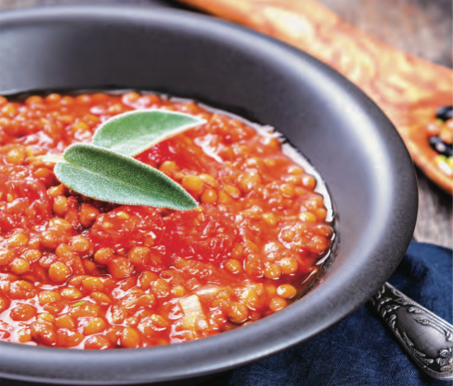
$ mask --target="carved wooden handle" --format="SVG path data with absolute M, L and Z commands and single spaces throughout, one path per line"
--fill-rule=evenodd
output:
M 343 21 L 326 7 L 314 0 L 295 1 L 291 0 L 179 0 L 182 2 L 221 17 L 247 26 L 282 40 L 303 50 L 332 66 L 365 91 L 384 111 L 396 126 L 406 145 L 415 163 L 433 180 L 446 191 L 453 195 L 453 178 L 446 175 L 438 168 L 434 161 L 437 154 L 429 146 L 425 129 L 429 122 L 435 120 L 435 111 L 439 106 L 453 105 L 453 71 L 407 54 L 376 40 L 357 30 Z
M 453 380 L 453 326 L 406 296 L 387 283 L 370 301 L 402 346 L 417 365 L 431 377 L 442 380 Z

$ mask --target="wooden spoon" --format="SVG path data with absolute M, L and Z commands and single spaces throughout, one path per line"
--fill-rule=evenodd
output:
M 365 34 L 346 23 L 326 7 L 314 0 L 295 1 L 291 0 L 178 0 L 189 5 L 249 27 L 284 41 L 314 56 L 336 69 L 366 92 L 383 110 L 387 114 L 399 131 L 414 161 L 425 173 L 431 179 L 447 192 L 453 195 L 453 177 L 442 172 L 435 161 L 437 154 L 429 145 L 426 129 L 427 125 L 435 120 L 436 109 L 441 106 L 453 105 L 453 71 L 449 69 L 405 53 L 383 43 Z

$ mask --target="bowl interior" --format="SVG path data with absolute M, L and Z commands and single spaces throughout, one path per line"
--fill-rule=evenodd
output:
M 417 188 L 411 160 L 398 134 L 386 117 L 363 93 L 333 70 L 309 56 L 286 45 L 248 30 L 206 17 L 183 12 L 120 8 L 66 7 L 3 13 L 0 18 L 0 95 L 33 90 L 54 90 L 116 87 L 145 89 L 193 99 L 240 115 L 252 121 L 273 126 L 287 137 L 312 163 L 327 183 L 336 211 L 336 228 L 340 239 L 335 258 L 320 282 L 304 297 L 283 311 L 247 327 L 194 342 L 147 349 L 106 351 L 98 353 L 69 350 L 28 347 L 0 342 L 2 353 L 1 374 L 7 377 L 71 383 L 107 384 L 151 382 L 201 375 L 233 367 L 271 354 L 314 336 L 340 320 L 364 303 L 383 283 L 399 263 L 410 241 L 415 224 L 417 205 Z

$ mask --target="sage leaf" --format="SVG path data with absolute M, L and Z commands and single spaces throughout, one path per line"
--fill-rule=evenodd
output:
M 94 135 L 93 140 L 94 145 L 112 150 L 132 157 L 137 155 L 157 144 L 162 141 L 186 130 L 205 123 L 206 121 L 191 115 L 170 111 L 151 109 L 149 110 L 138 110 L 132 111 L 115 116 L 111 118 L 99 126 Z
M 111 150 L 88 144 L 73 144 L 67 148 L 63 156 L 65 162 L 58 162 L 54 169 L 56 177 L 66 186 L 81 194 L 98 200 L 127 205 L 141 205 L 168 208 L 178 210 L 185 210 L 197 208 L 197 202 L 183 188 L 160 171 L 132 158 L 115 152 Z

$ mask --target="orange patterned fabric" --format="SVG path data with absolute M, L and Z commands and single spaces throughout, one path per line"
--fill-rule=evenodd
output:
M 323 5 L 314 0 L 179 0 L 189 5 L 249 27 L 289 43 L 307 52 L 328 64 L 340 72 L 366 92 L 383 110 L 390 118 L 397 128 L 405 143 L 415 163 L 436 183 L 446 191 L 453 195 L 453 178 L 443 173 L 435 163 L 436 152 L 430 148 L 425 127 L 434 120 L 437 107 L 453 104 L 453 71 L 449 69 L 407 54 L 374 39 L 344 22 L 335 14 Z

